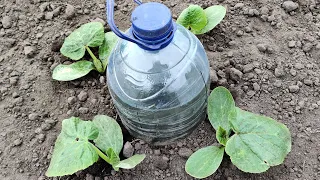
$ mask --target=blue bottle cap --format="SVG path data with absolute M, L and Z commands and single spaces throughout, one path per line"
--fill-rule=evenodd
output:
M 143 40 L 152 41 L 162 39 L 163 37 L 167 37 L 173 30 L 173 22 L 170 10 L 164 5 L 159 3 L 153 2 L 149 2 L 151 3 L 146 3 L 142 4 L 136 8 L 133 12 L 131 18 L 133 35 L 134 34 L 138 39 Z
M 119 30 L 115 24 L 114 19 L 114 0 L 106 0 L 107 10 L 107 15 L 108 23 L 111 29 L 116 35 L 125 40 L 135 43 L 140 47 L 146 50 L 154 51 L 159 50 L 166 47 L 172 40 L 174 36 L 177 26 L 175 22 L 173 22 L 170 10 L 164 5 L 160 3 L 152 2 L 146 3 L 142 3 L 138 0 L 133 0 L 139 5 L 133 12 L 131 18 L 132 26 L 129 30 L 129 35 L 124 34 Z

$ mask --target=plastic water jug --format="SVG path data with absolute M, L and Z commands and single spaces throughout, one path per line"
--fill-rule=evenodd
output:
M 206 116 L 206 107 L 209 90 L 210 79 L 209 70 L 209 63 L 204 48 L 196 36 L 182 26 L 175 23 L 172 19 L 170 10 L 164 4 L 153 2 L 145 3 L 135 0 L 138 5 L 132 13 L 131 20 L 132 26 L 125 34 L 118 30 L 114 22 L 114 0 L 107 0 L 107 18 L 111 29 L 120 39 L 110 55 L 107 71 L 107 81 L 110 93 L 116 108 L 123 124 L 133 136 L 144 140 L 154 145 L 164 145 L 186 136 L 192 132 Z

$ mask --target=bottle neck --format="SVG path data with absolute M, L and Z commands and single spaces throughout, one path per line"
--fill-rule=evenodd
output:
M 142 4 L 139 0 L 135 0 L 139 5 L 132 14 L 136 14 L 133 19 L 136 22 L 132 22 L 132 26 L 129 31 L 129 35 L 122 33 L 117 27 L 114 21 L 114 0 L 106 0 L 107 13 L 107 17 L 108 23 L 111 29 L 116 35 L 122 39 L 132 42 L 136 44 L 143 49 L 147 50 L 154 51 L 162 49 L 171 43 L 172 39 L 173 41 L 174 34 L 177 28 L 175 23 L 172 19 L 170 10 L 162 4 L 158 3 L 146 3 Z M 160 12 L 156 16 L 152 16 L 156 12 Z
M 170 30 L 161 35 L 151 38 L 139 35 L 137 32 L 136 33 L 134 29 L 132 26 L 129 30 L 129 35 L 133 38 L 146 44 L 150 46 L 157 46 L 160 48 L 152 49 L 146 48 L 142 46 L 140 46 L 142 49 L 154 51 L 162 49 L 169 45 L 172 41 L 174 37 L 174 33 L 176 32 L 177 28 L 177 26 L 175 22 L 172 22 L 172 24 Z

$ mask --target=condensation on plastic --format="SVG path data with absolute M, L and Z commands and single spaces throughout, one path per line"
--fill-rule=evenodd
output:
M 107 74 L 108 87 L 114 103 L 122 122 L 132 135 L 155 145 L 163 145 L 184 137 L 191 133 L 206 116 L 206 107 L 210 81 L 208 60 L 204 49 L 198 38 L 179 24 L 178 28 L 171 43 L 163 49 L 156 51 L 148 51 L 141 48 L 136 44 L 120 39 L 110 56 Z

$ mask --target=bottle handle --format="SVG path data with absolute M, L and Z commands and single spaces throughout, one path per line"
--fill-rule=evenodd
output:
M 134 0 L 135 3 L 139 5 L 141 5 L 143 3 L 139 0 Z
M 106 11 L 107 19 L 108 23 L 112 31 L 119 37 L 123 39 L 134 43 L 144 48 L 144 49 L 151 50 L 159 49 L 159 45 L 149 45 L 141 41 L 127 35 L 126 35 L 119 30 L 116 25 L 114 21 L 114 0 L 106 0 L 106 5 L 107 13 Z M 143 3 L 139 0 L 135 0 L 133 1 L 139 5 L 140 5 Z

